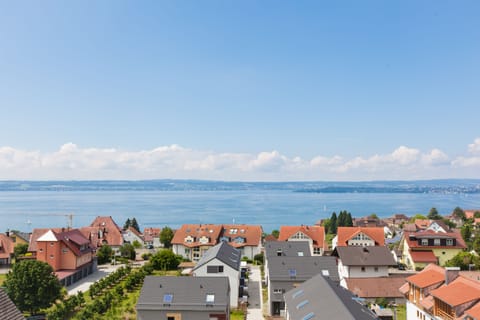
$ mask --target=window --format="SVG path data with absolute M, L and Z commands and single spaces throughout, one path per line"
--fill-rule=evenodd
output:
M 446 245 L 449 246 L 453 246 L 453 239 L 447 239 L 446 241 Z
M 191 249 L 189 248 L 185 248 L 185 253 L 186 255 L 190 255 Z
M 321 248 L 317 247 L 316 247 L 312 249 L 314 250 L 313 251 L 314 255 L 321 255 Z
M 224 270 L 224 266 L 207 266 L 207 273 L 223 273 Z
M 285 291 L 282 289 L 274 289 L 273 292 L 275 294 L 281 294 Z
M 50 259 L 53 259 L 54 257 L 54 255 L 52 253 L 50 256 Z
M 299 290 L 295 292 L 294 292 L 292 296 L 293 300 L 294 299 L 298 297 L 303 295 L 304 293 L 304 291 L 303 290 Z
M 289 276 L 292 277 L 296 277 L 297 273 L 296 274 L 296 269 L 289 269 Z
M 299 256 L 303 257 L 304 255 L 305 254 L 301 251 L 298 251 L 297 254 L 297 256 Z
M 329 270 L 322 270 L 322 275 L 325 276 L 329 276 Z
M 50 246 L 53 247 L 54 245 L 54 243 L 52 242 L 50 242 Z
M 282 249 L 277 249 L 277 256 L 282 256 Z
M 314 318 L 315 314 L 312 312 L 308 313 L 308 314 L 304 316 L 302 320 L 309 320 L 313 318 Z
M 421 245 L 426 246 L 428 246 L 428 239 L 421 239 Z
M 39 252 L 43 252 L 43 248 L 41 248 L 40 247 Z
M 365 267 L 362 266 L 361 268 L 361 272 L 365 272 L 366 271 Z
M 215 295 L 213 294 L 207 294 L 206 297 L 206 303 L 209 304 L 213 305 L 215 300 Z
M 296 234 L 291 237 L 291 239 L 311 239 L 303 233 L 301 232 L 297 232 Z
M 439 246 L 441 243 L 440 239 L 434 239 L 434 244 L 435 246 Z
M 305 301 L 300 302 L 296 307 L 297 310 L 302 308 L 303 307 L 310 302 L 307 300 L 303 300 Z
M 379 271 L 379 268 L 378 267 L 374 267 L 374 271 L 377 272 Z
M 68 249 L 64 248 L 62 250 L 63 255 L 64 254 L 68 253 Z

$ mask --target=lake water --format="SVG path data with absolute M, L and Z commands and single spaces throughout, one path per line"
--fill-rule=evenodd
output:
M 139 223 L 141 228 L 170 226 L 175 229 L 186 223 L 228 223 L 261 224 L 266 233 L 283 225 L 313 224 L 320 219 L 329 217 L 333 211 L 347 210 L 354 216 L 359 217 L 374 213 L 381 217 L 388 217 L 395 213 L 403 213 L 410 216 L 418 213 L 427 214 L 431 207 L 436 207 L 440 214 L 449 214 L 457 206 L 466 209 L 480 209 L 480 194 L 392 193 L 314 193 L 294 192 L 290 190 L 256 190 L 202 191 L 191 190 L 181 191 L 0 191 L 0 232 L 5 232 L 7 228 L 28 231 L 41 227 L 59 227 L 66 226 L 68 221 L 65 214 L 73 213 L 73 227 L 79 227 L 89 225 L 96 215 L 110 215 L 122 227 L 127 218 L 135 217 Z

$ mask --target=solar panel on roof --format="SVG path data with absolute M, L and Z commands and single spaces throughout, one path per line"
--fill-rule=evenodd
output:
M 300 290 L 297 291 L 293 293 L 292 298 L 294 299 L 304 294 L 304 291 L 300 289 Z
M 296 277 L 296 273 L 297 275 L 296 270 L 297 269 L 289 269 L 289 273 L 290 277 Z
M 171 303 L 173 300 L 173 294 L 164 294 L 163 301 L 165 303 Z
M 303 307 L 304 306 L 310 302 L 307 300 L 305 300 L 301 302 L 297 305 L 297 307 L 295 308 L 299 309 Z
M 310 313 L 304 316 L 302 320 L 309 320 L 315 317 L 315 314 L 312 312 L 310 312 Z

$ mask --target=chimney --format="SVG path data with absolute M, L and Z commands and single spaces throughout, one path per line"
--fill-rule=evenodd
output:
M 445 285 L 447 285 L 457 278 L 457 277 L 459 274 L 460 268 L 458 267 L 446 267 L 445 270 Z

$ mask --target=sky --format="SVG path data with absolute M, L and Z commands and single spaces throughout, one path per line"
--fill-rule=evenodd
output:
M 444 178 L 480 178 L 480 3 L 476 1 L 163 1 L 46 1 L 0 1 L 0 180 L 95 179 L 196 179 L 258 181 L 328 180 L 338 181 L 439 179 Z

